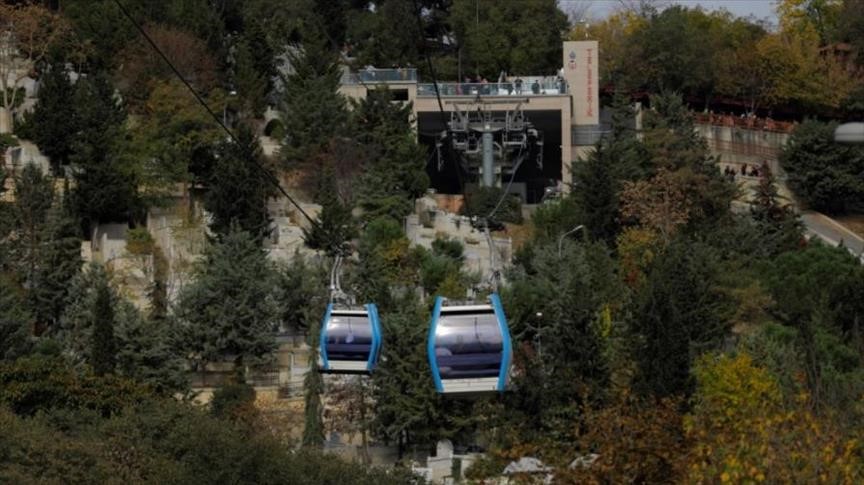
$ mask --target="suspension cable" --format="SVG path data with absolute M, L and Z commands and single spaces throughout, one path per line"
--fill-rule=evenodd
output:
M 174 74 L 185 86 L 198 102 L 224 131 L 234 143 L 240 145 L 239 141 L 234 134 L 223 122 L 220 118 L 206 103 L 200 95 L 158 46 L 119 0 L 114 0 L 114 2 L 125 16 L 135 27 L 153 49 L 169 67 Z M 275 175 L 263 166 L 257 160 L 251 159 L 249 161 L 260 171 L 264 174 L 266 178 L 313 226 L 319 226 L 318 222 L 311 217 L 293 197 L 284 189 Z

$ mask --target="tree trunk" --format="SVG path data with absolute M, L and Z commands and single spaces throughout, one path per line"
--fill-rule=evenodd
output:
M 0 134 L 8 134 L 12 132 L 12 119 L 10 110 L 4 106 L 5 107 L 0 107 Z

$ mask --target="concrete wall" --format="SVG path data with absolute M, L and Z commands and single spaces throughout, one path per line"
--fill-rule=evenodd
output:
M 749 129 L 733 126 L 725 126 L 710 124 L 697 124 L 696 129 L 706 140 L 713 154 L 720 158 L 720 163 L 738 166 L 745 164 L 759 166 L 763 161 L 767 161 L 772 171 L 776 174 L 782 174 L 782 170 L 777 160 L 780 151 L 788 140 L 790 135 L 786 133 L 763 130 Z

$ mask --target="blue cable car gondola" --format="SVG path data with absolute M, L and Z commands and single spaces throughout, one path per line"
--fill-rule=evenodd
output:
M 335 308 L 331 302 L 328 306 L 321 326 L 319 352 L 320 370 L 324 372 L 341 374 L 364 373 L 370 373 L 377 363 L 380 351 L 382 339 L 380 324 L 376 306 L 372 304 L 368 304 L 361 308 Z
M 507 383 L 511 360 L 511 342 L 505 315 L 498 294 L 492 293 L 489 304 L 477 304 L 445 306 L 443 298 L 439 296 L 436 300 L 432 316 L 427 345 L 428 357 L 437 391 L 445 394 L 466 393 L 503 392 Z

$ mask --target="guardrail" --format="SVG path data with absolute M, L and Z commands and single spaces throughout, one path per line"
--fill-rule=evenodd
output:
M 357 71 L 344 73 L 342 79 L 342 84 L 370 84 L 394 82 L 417 82 L 417 70 L 414 68 L 395 68 L 389 69 L 367 68 Z
M 567 86 L 564 82 L 545 81 L 541 83 L 520 84 L 514 82 L 492 83 L 464 83 L 452 82 L 436 83 L 441 96 L 517 96 L 521 97 L 559 95 L 567 93 Z M 436 97 L 435 83 L 419 83 L 417 90 L 417 97 Z

